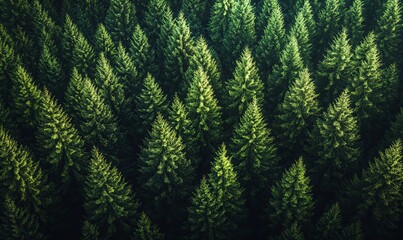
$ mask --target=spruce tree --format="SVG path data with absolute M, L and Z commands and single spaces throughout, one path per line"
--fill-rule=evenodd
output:
M 75 41 L 73 50 L 72 51 L 72 55 L 70 60 L 69 58 L 69 62 L 71 62 L 72 66 L 76 68 L 82 74 L 92 77 L 95 71 L 96 61 L 96 56 L 94 51 L 92 47 L 84 36 L 84 35 L 80 33 Z
M 222 202 L 218 200 L 212 191 L 205 177 L 203 177 L 201 181 L 200 185 L 196 190 L 192 198 L 192 204 L 189 208 L 189 216 L 188 220 L 190 225 L 191 237 L 193 239 L 223 239 L 226 237 L 224 228 L 225 224 L 225 219 L 224 212 L 221 210 L 222 206 Z
M 383 62 L 387 64 L 397 63 L 401 61 L 400 58 L 401 54 L 397 54 L 401 48 L 400 44 L 402 40 L 403 25 L 402 14 L 402 5 L 401 1 L 397 0 L 389 0 L 385 3 L 384 10 L 382 16 L 378 20 L 376 26 L 376 40 L 378 45 L 381 52 Z
M 258 39 L 261 39 L 265 29 L 266 29 L 269 24 L 270 20 L 275 14 L 274 12 L 276 9 L 280 11 L 281 15 L 281 18 L 283 18 L 282 13 L 281 7 L 278 2 L 278 0 L 263 0 L 261 11 L 257 14 L 256 19 L 256 32 Z
M 229 27 L 230 17 L 234 10 L 235 4 L 235 0 L 216 0 L 211 10 L 208 29 L 209 31 L 209 35 L 219 54 L 220 52 L 221 54 L 224 38 L 226 35 Z
M 242 116 L 246 110 L 250 102 L 254 99 L 256 99 L 258 105 L 263 107 L 264 99 L 264 86 L 262 81 L 259 76 L 257 67 L 250 51 L 248 47 L 246 47 L 243 52 L 240 58 L 236 63 L 236 67 L 233 74 L 233 78 L 227 81 L 225 88 L 226 88 L 226 93 L 225 100 L 228 111 L 229 118 L 228 121 L 235 124 L 238 120 L 238 116 Z
M 275 133 L 278 138 L 280 145 L 288 159 L 292 159 L 302 154 L 303 147 L 306 145 L 306 141 L 308 134 L 312 128 L 315 120 L 320 112 L 319 104 L 317 99 L 318 95 L 315 91 L 315 85 L 310 76 L 308 69 L 305 69 L 299 73 L 299 77 L 294 81 L 287 92 L 286 92 L 284 100 L 279 107 L 279 113 L 275 118 Z
M 210 158 L 216 145 L 220 140 L 221 136 L 222 122 L 221 107 L 219 106 L 212 88 L 208 77 L 201 67 L 194 74 L 186 99 L 185 104 L 189 111 L 189 118 L 192 119 L 192 127 L 196 130 L 197 145 L 199 145 L 202 151 L 201 154 Z M 206 162 L 203 167 L 207 167 Z
M 138 177 L 138 181 L 141 188 L 144 203 L 148 203 L 146 206 L 152 213 L 153 218 L 157 219 L 163 229 L 170 228 L 169 232 L 175 232 L 183 222 L 185 215 L 184 211 L 188 205 L 187 197 L 192 185 L 194 172 L 190 160 L 186 158 L 184 151 L 184 145 L 180 136 L 171 128 L 166 120 L 160 115 L 158 115 L 152 126 L 152 128 L 145 140 L 139 156 L 138 165 L 139 169 Z
M 396 64 L 392 64 L 384 69 L 383 68 L 381 74 L 382 84 L 380 84 L 380 93 L 382 96 L 379 100 L 378 106 L 382 106 L 380 110 L 382 111 L 383 115 L 388 117 L 389 120 L 391 113 L 397 110 L 399 94 L 399 71 Z
M 267 26 L 264 27 L 264 31 L 261 39 L 258 43 L 256 50 L 256 58 L 263 77 L 264 76 L 267 75 L 271 70 L 273 66 L 279 62 L 281 52 L 286 42 L 285 29 L 283 15 L 280 7 L 278 2 L 271 11 L 271 15 L 267 22 Z
M 276 238 L 273 239 L 277 240 L 303 240 L 305 239 L 302 231 L 300 225 L 297 225 L 299 224 L 295 222 L 289 227 L 284 230 L 281 234 L 281 235 Z
M 338 203 L 335 203 L 325 211 L 321 217 L 319 219 L 316 224 L 316 233 L 317 235 L 316 239 L 327 239 L 332 240 L 332 239 L 336 240 L 341 238 L 340 234 L 343 228 L 342 226 L 341 211 L 340 207 Z
M 347 34 L 351 40 L 351 45 L 354 47 L 358 45 L 364 35 L 364 28 L 363 5 L 363 1 L 361 0 L 354 0 L 352 4 L 345 14 L 344 23 L 345 29 L 346 27 Z
M 94 49 L 98 54 L 102 52 L 105 54 L 106 58 L 110 60 L 114 58 L 116 55 L 116 45 L 113 41 L 109 33 L 103 24 L 101 22 L 98 27 L 97 31 L 95 33 L 93 47 L 94 45 Z
M 73 55 L 73 51 L 75 47 L 76 43 L 77 40 L 80 34 L 81 34 L 76 24 L 74 23 L 69 15 L 66 15 L 63 26 L 62 37 L 61 35 L 62 57 L 64 63 L 65 61 L 67 69 L 74 67 L 72 62 L 71 61 Z
M 32 10 L 31 14 L 32 18 L 32 23 L 36 41 L 39 46 L 45 45 L 45 41 L 53 41 L 57 40 L 58 36 L 56 35 L 60 34 L 61 29 L 52 18 L 49 14 L 47 6 L 42 3 L 38 0 L 34 0 L 32 4 Z M 48 39 L 44 38 L 45 35 L 47 35 Z
M 87 220 L 85 220 L 82 227 L 81 232 L 81 239 L 86 240 L 98 240 L 99 238 L 99 231 L 98 227 L 94 224 L 91 223 Z
M 111 0 L 110 3 L 109 8 L 106 14 L 105 21 L 105 26 L 110 34 L 112 39 L 115 43 L 122 42 L 124 46 L 128 47 L 130 37 L 133 32 L 137 22 L 136 15 L 136 11 L 135 6 L 133 2 L 129 0 Z
M 323 60 L 319 63 L 317 72 L 318 78 L 318 85 L 322 93 L 323 91 L 322 97 L 326 105 L 332 102 L 336 99 L 347 86 L 353 77 L 354 75 L 354 67 L 352 61 L 353 54 L 352 54 L 350 45 L 346 30 L 344 29 L 334 40 L 329 50 L 328 48 Z
M 303 224 L 307 223 L 312 215 L 313 207 L 314 205 L 311 190 L 310 180 L 306 173 L 306 168 L 302 158 L 299 158 L 290 168 L 283 173 L 282 177 L 271 189 L 271 195 L 269 202 L 269 214 L 272 227 L 277 226 L 282 226 L 285 228 L 291 227 L 293 223 Z
M 125 180 L 122 175 L 116 167 L 112 167 L 110 162 L 105 159 L 104 155 L 93 147 L 91 160 L 89 164 L 88 173 L 85 183 L 84 191 L 85 201 L 84 207 L 85 211 L 85 219 L 99 230 L 99 235 L 107 237 L 120 237 L 125 238 L 129 237 L 132 233 L 137 210 L 139 204 L 130 185 Z
M 308 32 L 310 35 L 312 41 L 316 38 L 317 32 L 317 24 L 315 20 L 312 8 L 311 1 L 307 0 L 304 0 L 304 2 L 298 13 L 302 15 L 306 22 L 306 25 Z
M 150 44 L 155 44 L 160 34 L 160 30 L 164 23 L 166 21 L 173 18 L 173 14 L 167 1 L 168 0 L 150 0 L 147 4 L 147 8 L 144 14 L 145 31 L 150 39 Z
M 206 22 L 208 10 L 207 7 L 207 2 L 202 0 L 189 0 L 187 1 L 183 1 L 181 8 L 181 10 L 183 13 L 189 24 L 191 31 L 194 35 L 194 36 L 198 36 L 204 34 L 206 31 Z
M 153 224 L 147 215 L 143 212 L 142 212 L 137 223 L 135 233 L 135 239 L 140 240 L 162 240 L 164 239 L 164 235 L 160 233 L 160 232 L 157 226 Z
M 304 16 L 303 12 L 300 12 L 296 15 L 294 24 L 291 28 L 289 35 L 294 36 L 297 40 L 298 44 L 300 48 L 301 57 L 305 66 L 310 67 L 311 67 L 312 63 L 312 41 L 313 33 L 309 32 L 309 30 L 307 27 L 307 22 Z

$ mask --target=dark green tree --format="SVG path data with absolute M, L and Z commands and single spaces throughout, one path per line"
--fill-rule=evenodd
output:
M 258 73 L 258 69 L 253 58 L 251 53 L 248 47 L 246 47 L 243 52 L 239 59 L 236 63 L 236 67 L 232 78 L 226 82 L 226 86 L 225 87 L 226 91 L 225 98 L 226 106 L 228 110 L 228 121 L 233 124 L 238 122 L 240 115 L 241 117 L 248 107 L 249 103 L 254 99 L 256 99 L 256 101 L 259 106 L 263 106 L 264 100 L 264 85 Z
M 229 27 L 230 17 L 234 10 L 235 4 L 235 0 L 216 0 L 211 10 L 208 29 L 209 31 L 209 35 L 219 54 L 220 52 L 221 54 L 224 38 L 226 35 Z
M 99 231 L 98 227 L 94 224 L 91 223 L 87 220 L 85 220 L 82 227 L 81 232 L 81 239 L 86 240 L 98 240 L 99 238 Z
M 346 29 L 348 37 L 351 39 L 351 45 L 354 47 L 358 45 L 361 41 L 361 40 L 364 35 L 364 28 L 363 5 L 363 1 L 361 0 L 354 0 L 352 4 L 345 14 L 344 21 L 344 26 Z
M 403 139 L 403 109 L 401 106 L 400 110 L 401 111 L 397 113 L 394 119 L 391 123 L 391 124 L 390 128 L 386 131 L 382 145 L 385 149 L 388 145 L 389 146 L 397 139 Z
M 260 39 L 264 33 L 264 31 L 267 27 L 269 24 L 271 17 L 272 19 L 274 14 L 275 15 L 274 11 L 277 10 L 275 9 L 280 10 L 282 20 L 283 22 L 283 19 L 281 7 L 278 2 L 278 0 L 263 0 L 262 7 L 260 11 L 258 13 L 256 17 L 256 32 L 258 39 Z
M 77 39 L 74 40 L 74 47 L 72 53 L 71 59 L 68 60 L 72 65 L 74 67 L 82 74 L 92 77 L 95 71 L 96 61 L 96 56 L 94 51 L 92 47 L 84 36 L 84 35 L 80 33 L 77 38 Z
M 45 45 L 45 41 L 56 41 L 61 30 L 60 28 L 52 18 L 49 14 L 48 7 L 43 5 L 43 1 L 34 0 L 32 4 L 32 9 L 31 13 L 32 19 L 33 31 L 35 35 L 35 39 L 38 45 L 41 46 Z M 51 50 L 56 50 L 55 48 Z M 44 36 L 47 35 L 47 37 Z
M 164 239 L 164 235 L 160 233 L 159 229 L 156 225 L 152 223 L 148 216 L 143 212 L 142 212 L 136 226 L 135 235 L 135 239 L 140 240 L 162 240 Z
M 112 167 L 110 162 L 105 159 L 104 155 L 95 148 L 92 149 L 92 156 L 88 170 L 89 172 L 85 182 L 84 193 L 85 191 L 85 219 L 99 230 L 99 236 L 112 237 L 124 237 L 128 238 L 133 233 L 132 229 L 135 223 L 136 212 L 139 204 L 130 185 L 125 180 L 122 175 L 116 167 Z
M 109 8 L 106 14 L 105 21 L 105 26 L 107 30 L 110 34 L 112 39 L 115 43 L 121 42 L 127 47 L 129 46 L 130 38 L 133 32 L 137 22 L 135 5 L 132 1 L 128 0 L 111 0 L 110 3 Z
M 309 35 L 310 35 L 312 41 L 316 38 L 317 32 L 317 24 L 315 20 L 312 8 L 311 1 L 307 0 L 303 0 L 304 2 L 298 13 L 302 15 L 306 22 L 306 26 L 308 30 Z
M 98 54 L 102 52 L 104 53 L 107 59 L 112 60 L 116 55 L 116 45 L 113 41 L 109 33 L 103 24 L 101 22 L 98 27 L 97 31 L 95 33 L 93 47 L 94 45 L 94 49 Z
M 61 38 L 62 54 L 63 62 L 66 62 L 67 66 L 67 68 L 73 68 L 71 60 L 73 55 L 73 51 L 80 32 L 76 24 L 74 23 L 69 15 L 66 15 L 65 20 L 63 25 L 63 29 Z
M 307 27 L 307 22 L 302 11 L 301 11 L 296 15 L 294 25 L 291 27 L 289 35 L 294 36 L 297 40 L 298 44 L 300 47 L 300 51 L 301 55 L 304 65 L 308 67 L 308 66 L 311 67 L 312 63 L 312 41 L 313 37 L 312 33 L 310 33 L 308 28 Z
M 362 240 L 363 238 L 362 225 L 360 221 L 355 221 L 349 225 L 343 228 L 343 229 L 340 234 L 339 239 L 348 240 Z
M 276 238 L 273 239 L 277 240 L 303 240 L 305 239 L 302 231 L 300 225 L 297 225 L 299 224 L 295 222 L 289 227 L 284 230 L 281 234 L 281 235 Z
M 181 10 L 183 13 L 189 24 L 191 30 L 193 35 L 198 36 L 204 34 L 206 31 L 206 27 L 207 23 L 206 19 L 208 19 L 207 14 L 208 14 L 207 7 L 207 2 L 202 0 L 190 0 L 186 1 L 183 1 L 182 5 Z
M 311 189 L 310 180 L 306 173 L 306 168 L 302 158 L 299 158 L 290 168 L 283 173 L 282 177 L 271 189 L 271 195 L 269 202 L 268 213 L 269 211 L 270 221 L 272 226 L 282 226 L 285 228 L 291 227 L 293 223 L 304 224 L 308 222 L 313 213 L 312 213 L 314 205 Z
M 317 233 L 316 239 L 323 239 L 336 240 L 341 239 L 340 234 L 343 228 L 341 221 L 342 221 L 341 212 L 341 211 L 340 207 L 338 203 L 335 203 L 325 211 L 321 217 L 319 219 L 316 224 L 316 235 Z
M 147 8 L 144 14 L 145 32 L 146 30 L 147 35 L 150 39 L 150 44 L 155 44 L 158 38 L 159 38 L 161 26 L 163 26 L 164 22 L 169 20 L 173 18 L 173 14 L 167 1 L 168 0 L 150 0 L 147 4 Z

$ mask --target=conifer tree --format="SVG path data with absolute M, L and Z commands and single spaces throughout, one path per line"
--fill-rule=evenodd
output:
M 117 54 L 113 62 L 113 71 L 116 75 L 119 83 L 121 84 L 125 94 L 125 98 L 127 103 L 128 104 L 134 101 L 134 97 L 140 90 L 141 80 L 145 78 L 140 78 L 137 68 L 131 54 L 128 53 L 122 43 L 119 43 L 117 49 Z M 130 115 L 130 112 L 126 111 L 122 111 L 126 114 Z
M 222 120 L 221 109 L 216 99 L 208 77 L 201 67 L 194 74 L 186 99 L 185 104 L 189 111 L 189 118 L 192 119 L 192 126 L 196 132 L 197 144 L 204 151 L 200 153 L 205 156 L 211 155 L 214 151 L 214 147 L 220 140 L 222 126 L 221 128 Z
M 386 68 L 382 69 L 381 75 L 382 83 L 380 86 L 380 93 L 382 96 L 379 100 L 378 106 L 382 106 L 380 110 L 382 111 L 384 116 L 388 116 L 389 117 L 391 112 L 393 112 L 398 109 L 396 108 L 399 96 L 398 91 L 399 93 L 399 72 L 396 64 L 392 64 Z
M 158 70 L 155 61 L 155 52 L 153 48 L 152 48 L 150 44 L 147 36 L 140 26 L 141 25 L 137 25 L 131 37 L 129 51 L 130 55 L 138 73 L 138 79 L 144 79 L 147 75 L 147 73 L 156 74 Z
M 136 116 L 138 124 L 138 133 L 144 136 L 151 128 L 151 126 L 154 121 L 156 117 L 158 112 L 165 114 L 167 110 L 168 106 L 167 98 L 157 82 L 156 84 L 154 77 L 149 74 L 143 81 L 141 91 L 135 100 L 136 102 Z
M 175 18 L 174 26 L 171 34 L 167 43 L 167 47 L 164 51 L 164 62 L 166 81 L 162 84 L 167 90 L 170 95 L 176 92 L 177 88 L 174 88 L 185 81 L 185 73 L 189 66 L 190 57 L 194 54 L 194 42 L 190 34 L 191 34 L 188 24 L 182 13 L 181 12 L 176 20 Z
M 41 81 L 43 85 L 44 85 L 53 93 L 59 98 L 62 96 L 65 85 L 64 79 L 64 75 L 61 63 L 56 54 L 52 52 L 50 47 L 47 44 L 43 46 L 39 59 L 38 66 L 38 70 Z
M 0 217 L 0 236 L 2 239 L 19 240 L 37 240 L 44 239 L 44 235 L 40 232 L 38 218 L 27 209 L 23 207 L 18 207 L 12 199 L 6 197 L 3 204 L 2 209 L 3 211 Z
M 263 34 L 264 30 L 267 26 L 269 22 L 269 19 L 273 16 L 273 12 L 275 9 L 279 9 L 281 13 L 281 7 L 278 2 L 278 0 L 263 0 L 261 4 L 261 9 L 258 13 L 256 17 L 256 32 L 258 39 L 259 37 L 260 39 Z
M 144 14 L 145 30 L 150 40 L 150 44 L 155 44 L 160 34 L 160 30 L 164 23 L 166 21 L 173 18 L 173 14 L 167 1 L 168 0 L 150 0 L 149 2 L 148 0 L 147 8 Z
M 238 116 L 242 116 L 242 115 L 246 110 L 250 102 L 254 99 L 256 99 L 256 101 L 259 106 L 263 106 L 264 98 L 264 86 L 262 81 L 259 76 L 257 67 L 250 51 L 248 47 L 246 47 L 243 52 L 239 59 L 236 63 L 236 67 L 232 78 L 226 82 L 226 105 L 228 109 L 229 119 L 228 120 L 232 123 L 236 123 L 238 120 Z
M 128 47 L 130 37 L 133 32 L 137 22 L 136 15 L 136 11 L 134 3 L 129 0 L 111 0 L 110 3 L 109 8 L 106 14 L 105 21 L 105 26 L 110 34 L 112 39 L 115 43 L 122 42 L 124 46 Z
M 207 2 L 202 0 L 190 0 L 186 1 L 182 2 L 181 10 L 186 18 L 192 33 L 194 36 L 198 36 L 205 33 L 206 22 L 207 16 L 206 16 L 208 12 L 207 9 Z
M 92 47 L 82 33 L 79 33 L 78 37 L 73 41 L 75 41 L 73 50 L 72 51 L 72 55 L 70 60 L 69 58 L 69 60 L 74 67 L 82 74 L 92 77 L 95 71 L 96 61 L 96 56 L 94 51 Z
M 307 22 L 305 19 L 303 12 L 299 12 L 295 18 L 295 22 L 291 29 L 289 34 L 290 36 L 294 36 L 297 40 L 298 44 L 300 48 L 301 57 L 305 66 L 310 67 L 311 67 L 312 63 L 312 43 L 311 43 L 313 35 L 309 31 L 307 27 Z
M 271 135 L 271 131 L 267 128 L 267 124 L 265 123 L 261 109 L 256 100 L 253 100 L 248 107 L 235 128 L 234 134 L 231 140 L 230 151 L 233 156 L 235 168 L 239 174 L 239 180 L 246 190 L 246 194 L 249 206 L 251 202 L 262 200 L 258 198 L 266 195 L 265 190 L 266 186 L 271 186 L 277 178 L 279 170 L 278 167 L 278 160 L 276 147 L 274 144 L 274 139 Z
M 319 63 L 317 72 L 318 78 L 318 84 L 320 89 L 323 93 L 322 97 L 325 103 L 328 104 L 338 97 L 341 93 L 347 86 L 353 77 L 354 75 L 354 67 L 352 61 L 353 55 L 351 51 L 351 46 L 348 39 L 346 29 L 342 29 L 344 30 L 336 37 L 335 37 L 331 46 L 327 51 L 325 55 L 323 60 Z
M 362 230 L 362 226 L 360 221 L 355 221 L 349 225 L 343 228 L 343 229 L 340 234 L 339 239 L 348 240 L 360 240 L 364 239 L 363 236 Z
M 386 149 L 386 147 L 391 145 L 396 139 L 403 139 L 403 108 L 401 107 L 399 112 L 397 114 L 392 122 L 390 127 L 385 134 L 385 138 L 383 142 L 383 145 Z
M 99 238 L 99 230 L 97 226 L 91 223 L 87 220 L 85 220 L 82 227 L 81 232 L 81 239 L 86 240 L 98 240 Z
M 310 76 L 308 69 L 305 69 L 299 73 L 299 77 L 292 84 L 287 92 L 286 92 L 284 100 L 279 107 L 279 113 L 276 117 L 275 123 L 276 127 L 275 132 L 278 137 L 281 148 L 286 151 L 285 152 L 289 160 L 301 155 L 303 148 L 306 144 L 306 140 L 317 116 L 320 110 L 318 100 L 317 101 L 318 95 L 315 91 L 315 85 Z
M 400 44 L 402 40 L 403 25 L 402 14 L 402 5 L 401 1 L 395 0 L 388 0 L 385 4 L 384 10 L 382 15 L 377 22 L 376 29 L 376 38 L 379 48 L 381 52 L 383 63 L 390 64 L 399 62 L 401 54 L 397 54 L 400 48 Z
M 138 181 L 140 184 L 143 195 L 143 199 L 152 213 L 153 218 L 157 219 L 163 228 L 174 228 L 169 230 L 175 232 L 177 227 L 183 222 L 185 215 L 184 211 L 188 205 L 187 198 L 193 182 L 193 168 L 190 160 L 186 158 L 184 151 L 184 145 L 180 136 L 171 128 L 166 120 L 160 115 L 158 115 L 152 126 L 152 128 L 144 142 L 144 146 L 141 150 L 138 163 L 139 167 Z
M 322 196 L 326 197 L 330 199 L 334 195 L 334 191 L 340 187 L 341 182 L 347 177 L 351 176 L 357 168 L 358 157 L 360 153 L 359 142 L 360 138 L 359 133 L 359 129 L 356 118 L 351 107 L 349 93 L 346 89 L 333 104 L 331 104 L 323 116 L 316 121 L 316 124 L 311 136 L 310 140 L 312 148 L 308 151 L 314 155 L 315 183 L 317 183 Z
M 245 47 L 249 46 L 250 48 L 254 47 L 256 41 L 255 24 L 255 17 L 253 8 L 250 0 L 236 0 L 233 11 L 229 16 L 228 29 L 223 37 L 223 53 L 225 57 L 224 59 L 230 69 L 233 69 L 235 61 L 238 59 Z
M 229 26 L 230 19 L 230 15 L 234 12 L 235 0 L 216 0 L 211 10 L 209 24 L 208 28 L 210 37 L 219 54 L 221 50 L 224 38 L 222 37 L 226 36 Z
M 71 178 L 76 178 L 80 180 L 84 177 L 86 166 L 85 160 L 84 145 L 82 140 L 74 126 L 71 123 L 69 118 L 62 108 L 50 94 L 46 89 L 43 92 L 40 104 L 40 110 L 38 117 L 37 146 L 43 161 L 42 165 L 49 176 L 51 176 L 53 181 L 59 182 L 60 177 L 63 184 L 68 184 L 71 180 Z
M 225 225 L 225 218 L 221 209 L 222 207 L 222 202 L 218 200 L 212 192 L 205 177 L 201 181 L 200 186 L 196 190 L 192 198 L 192 204 L 189 208 L 189 219 L 188 219 L 192 236 L 190 237 L 193 239 L 225 239 L 224 223 Z
M 107 59 L 112 60 L 116 55 L 116 45 L 113 41 L 109 33 L 103 24 L 101 22 L 98 27 L 97 31 L 95 33 L 93 47 L 94 45 L 94 49 L 98 54 L 102 52 L 104 53 Z
M 268 99 L 268 103 L 271 109 L 274 109 L 276 105 L 282 102 L 284 98 L 285 93 L 290 83 L 294 81 L 298 76 L 299 72 L 303 70 L 304 66 L 299 50 L 297 39 L 293 36 L 291 36 L 288 43 L 285 47 L 281 54 L 280 59 L 280 63 L 274 66 L 272 73 L 268 76 L 268 87 L 269 91 L 267 99 Z
M 311 38 L 311 40 L 314 40 L 316 38 L 317 32 L 317 24 L 315 20 L 312 8 L 311 1 L 307 0 L 302 0 L 304 1 L 303 4 L 298 13 L 302 15 L 306 22 L 306 26 L 309 34 Z
M 311 190 L 310 180 L 306 173 L 306 168 L 302 158 L 299 158 L 290 168 L 283 173 L 282 177 L 271 189 L 271 197 L 269 201 L 269 215 L 272 226 L 282 226 L 286 228 L 291 227 L 293 223 L 304 224 L 308 222 L 312 214 L 313 206 L 314 205 Z
M 127 237 L 131 235 L 133 231 L 131 229 L 134 225 L 137 209 L 139 204 L 130 186 L 123 177 L 116 167 L 112 167 L 110 162 L 105 159 L 104 155 L 93 147 L 91 160 L 89 164 L 88 175 L 85 182 L 84 193 L 85 191 L 85 202 L 84 206 L 86 215 L 86 220 L 97 228 L 100 236 L 111 237 Z
M 164 235 L 160 233 L 160 232 L 157 226 L 153 224 L 146 214 L 142 212 L 137 223 L 135 233 L 135 239 L 140 240 L 162 240 L 164 239 Z
M 10 109 L 0 100 L 0 125 L 7 129 L 12 135 L 13 133 L 18 136 L 16 133 L 18 133 L 18 129 L 16 123 L 12 117 Z
M 54 41 L 56 40 L 61 29 L 59 27 L 50 15 L 47 6 L 42 4 L 39 0 L 34 0 L 32 4 L 32 13 L 31 11 L 32 21 L 33 31 L 35 35 L 35 39 L 39 46 L 44 45 L 47 39 L 43 37 L 45 32 L 49 37 L 50 41 Z
M 361 0 L 354 0 L 352 4 L 345 14 L 344 23 L 345 29 L 346 27 L 347 34 L 351 40 L 351 45 L 354 47 L 358 45 L 364 35 L 364 27 L 363 6 L 363 1 Z
M 292 225 L 284 230 L 279 237 L 275 238 L 275 240 L 303 240 L 305 239 L 300 227 L 301 226 L 296 223 L 293 223 Z
M 264 31 L 262 37 L 257 46 L 256 51 L 256 58 L 259 65 L 259 69 L 261 70 L 262 76 L 264 76 L 269 73 L 273 66 L 279 62 L 281 52 L 286 42 L 285 33 L 285 29 L 283 15 L 280 7 L 278 2 L 271 11 L 270 19 L 269 17 L 267 23 L 268 24 L 264 27 Z
M 76 43 L 77 40 L 80 34 L 80 32 L 76 24 L 74 23 L 69 15 L 66 15 L 63 26 L 63 30 L 61 40 L 62 50 L 63 62 L 66 62 L 68 66 L 66 67 L 70 68 L 74 67 L 72 62 L 71 61 Z
M 343 228 L 342 225 L 341 220 L 341 211 L 340 207 L 338 203 L 335 203 L 325 211 L 316 224 L 316 229 L 317 239 L 327 239 L 331 240 L 332 239 L 336 240 L 341 238 L 340 234 Z

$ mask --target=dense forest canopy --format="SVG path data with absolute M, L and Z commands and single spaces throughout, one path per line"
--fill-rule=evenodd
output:
M 400 239 L 403 233 L 403 7 L 402 0 L 66 0 L 0 0 L 0 239 L 10 240 L 63 239 L 134 239 L 141 240 L 184 239 L 267 239 L 288 240 L 317 239 L 335 240 Z

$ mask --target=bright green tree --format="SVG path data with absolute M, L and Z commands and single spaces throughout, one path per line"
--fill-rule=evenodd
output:
M 158 220 L 163 228 L 171 227 L 170 231 L 175 231 L 175 228 L 181 226 L 185 217 L 185 210 L 188 205 L 188 195 L 192 185 L 194 172 L 191 161 L 185 157 L 184 146 L 182 139 L 169 125 L 162 115 L 158 115 L 152 126 L 152 128 L 144 142 L 144 146 L 141 150 L 138 162 L 139 171 L 138 176 L 138 181 L 143 194 L 143 199 L 152 214 L 153 218 Z
M 162 240 L 164 239 L 164 235 L 160 233 L 159 229 L 156 225 L 152 223 L 148 216 L 143 212 L 142 212 L 136 226 L 135 235 L 135 239 L 140 240 Z
M 267 22 L 267 24 L 264 28 L 264 31 L 262 37 L 258 43 L 256 50 L 256 59 L 258 63 L 263 77 L 270 72 L 273 66 L 279 62 L 281 52 L 286 42 L 286 38 L 284 22 L 283 15 L 280 7 L 278 2 L 271 11 L 271 15 Z
M 306 140 L 311 129 L 312 129 L 314 122 L 320 111 L 318 99 L 318 95 L 315 90 L 315 85 L 310 76 L 308 69 L 305 69 L 299 73 L 299 77 L 290 85 L 289 90 L 286 92 L 284 100 L 279 107 L 279 113 L 275 118 L 275 131 L 279 141 L 281 149 L 285 150 L 285 154 L 288 159 L 292 159 L 302 154 L 303 147 L 306 145 Z
M 85 204 L 84 203 L 85 215 L 85 219 L 92 224 L 98 229 L 100 236 L 111 237 L 115 237 L 119 236 L 128 238 L 133 232 L 132 227 L 134 226 L 137 209 L 139 204 L 130 185 L 126 181 L 116 167 L 112 167 L 111 163 L 106 160 L 103 154 L 99 152 L 96 148 L 93 148 L 92 155 L 88 170 L 89 172 L 86 178 L 84 190 Z
M 397 54 L 401 48 L 400 44 L 402 40 L 403 25 L 402 14 L 402 5 L 401 1 L 397 0 L 389 0 L 385 3 L 384 10 L 382 16 L 378 19 L 376 27 L 376 40 L 380 51 L 382 56 L 382 60 L 387 64 L 397 63 L 401 61 L 400 56 L 402 54 Z
M 363 1 L 361 0 L 354 0 L 352 4 L 345 14 L 344 23 L 344 25 L 346 29 L 348 37 L 351 39 L 351 45 L 354 47 L 358 45 L 364 35 L 364 28 L 363 5 Z
M 346 29 L 342 29 L 344 30 L 336 37 L 335 37 L 331 46 L 327 51 L 325 55 L 323 60 L 319 63 L 317 72 L 318 78 L 318 86 L 322 93 L 323 91 L 322 97 L 325 103 L 328 104 L 334 101 L 348 85 L 354 75 L 354 67 L 352 61 L 353 54 L 351 48 L 347 34 Z
M 221 48 L 223 43 L 224 37 L 227 33 L 229 26 L 230 16 L 234 10 L 235 0 L 216 0 L 211 10 L 208 29 L 209 31 L 209 35 L 216 48 L 219 49 L 219 53 L 221 53 Z
M 133 2 L 129 0 L 111 0 L 110 3 L 109 8 L 106 14 L 105 21 L 105 26 L 111 36 L 112 40 L 116 43 L 121 42 L 127 47 L 130 40 L 129 40 L 133 32 L 137 22 L 136 15 L 136 11 L 135 6 Z
M 304 2 L 298 13 L 302 15 L 306 22 L 306 26 L 308 30 L 308 32 L 311 38 L 311 40 L 314 40 L 316 36 L 317 32 L 317 24 L 315 20 L 312 8 L 311 1 L 307 0 L 304 0 Z
M 208 11 L 207 10 L 207 2 L 203 0 L 190 0 L 186 1 L 183 1 L 182 5 L 181 10 L 183 13 L 189 24 L 191 30 L 194 35 L 197 36 L 204 34 L 206 31 L 206 23 L 207 25 L 206 19 L 208 19 L 207 15 Z
M 239 59 L 236 63 L 236 67 L 232 78 L 226 82 L 225 87 L 226 91 L 225 100 L 227 109 L 228 107 L 229 122 L 234 123 L 238 122 L 240 115 L 241 117 L 248 107 L 249 103 L 254 99 L 256 99 L 258 105 L 263 107 L 264 97 L 264 85 L 258 73 L 258 69 L 250 51 L 248 47 L 246 47 L 243 52 Z
M 283 173 L 282 177 L 271 189 L 271 195 L 269 202 L 269 214 L 272 227 L 273 226 L 282 226 L 286 228 L 290 227 L 295 222 L 299 224 L 304 224 L 308 222 L 313 213 L 313 207 L 314 205 L 311 190 L 310 180 L 306 173 L 306 168 L 302 158 L 299 158 L 290 168 Z

